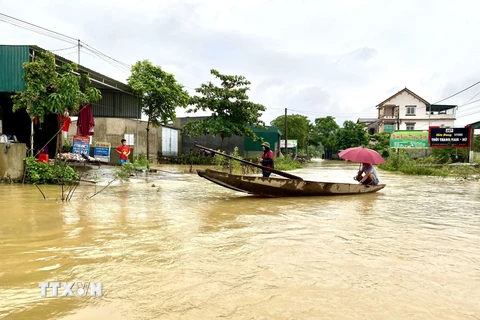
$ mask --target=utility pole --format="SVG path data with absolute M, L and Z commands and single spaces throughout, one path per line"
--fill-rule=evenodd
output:
M 80 39 L 78 39 L 78 65 L 80 65 L 80 47 L 81 49 Z
M 285 156 L 288 156 L 288 151 L 287 136 L 288 138 L 287 131 L 288 133 L 287 124 L 287 108 L 285 108 Z

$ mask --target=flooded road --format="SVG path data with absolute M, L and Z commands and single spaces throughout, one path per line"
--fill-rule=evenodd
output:
M 0 185 L 0 318 L 5 319 L 371 319 L 480 319 L 480 183 L 441 178 L 404 176 L 378 170 L 381 182 L 388 185 L 376 194 L 331 197 L 266 199 L 253 197 L 223 188 L 192 174 L 157 173 L 146 181 L 141 179 L 111 186 L 91 200 L 83 199 L 93 193 L 93 187 L 79 188 L 69 204 L 54 201 L 59 195 L 58 186 L 42 187 L 49 200 L 44 200 L 34 186 Z M 351 182 L 358 167 L 354 164 L 321 161 L 292 172 L 312 181 Z M 102 282 L 102 297 L 51 297 L 41 297 L 39 281 Z M 180 167 L 163 166 L 164 170 L 175 171 Z

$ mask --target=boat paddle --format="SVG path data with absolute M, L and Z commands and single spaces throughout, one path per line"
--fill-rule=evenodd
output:
M 205 147 L 199 145 L 195 143 L 194 146 L 201 149 L 217 154 L 221 155 L 226 157 L 258 168 L 261 168 L 262 170 L 269 171 L 278 175 L 281 176 L 291 179 L 298 180 L 303 180 L 302 178 L 282 171 L 270 168 L 241 159 L 234 157 L 218 151 Z

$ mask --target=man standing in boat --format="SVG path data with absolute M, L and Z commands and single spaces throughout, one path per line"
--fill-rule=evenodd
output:
M 259 158 L 260 165 L 270 168 L 274 169 L 274 154 L 270 149 L 270 145 L 268 142 L 264 142 L 263 144 L 262 142 L 262 147 L 263 153 L 261 158 Z M 271 173 L 271 172 L 266 170 L 262 170 L 263 177 L 269 177 Z

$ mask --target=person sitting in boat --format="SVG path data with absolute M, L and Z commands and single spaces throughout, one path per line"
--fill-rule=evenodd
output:
M 359 181 L 360 184 L 371 185 L 378 185 L 379 181 L 376 170 L 375 169 L 372 164 L 367 163 L 363 163 L 361 170 L 359 170 L 356 177 L 355 176 L 355 180 Z
M 274 168 L 274 154 L 270 149 L 270 145 L 268 142 L 264 142 L 263 144 L 262 142 L 262 147 L 263 153 L 261 158 L 259 158 L 259 161 L 261 165 L 269 168 Z M 263 177 L 269 177 L 271 173 L 271 172 L 266 170 L 262 170 Z

